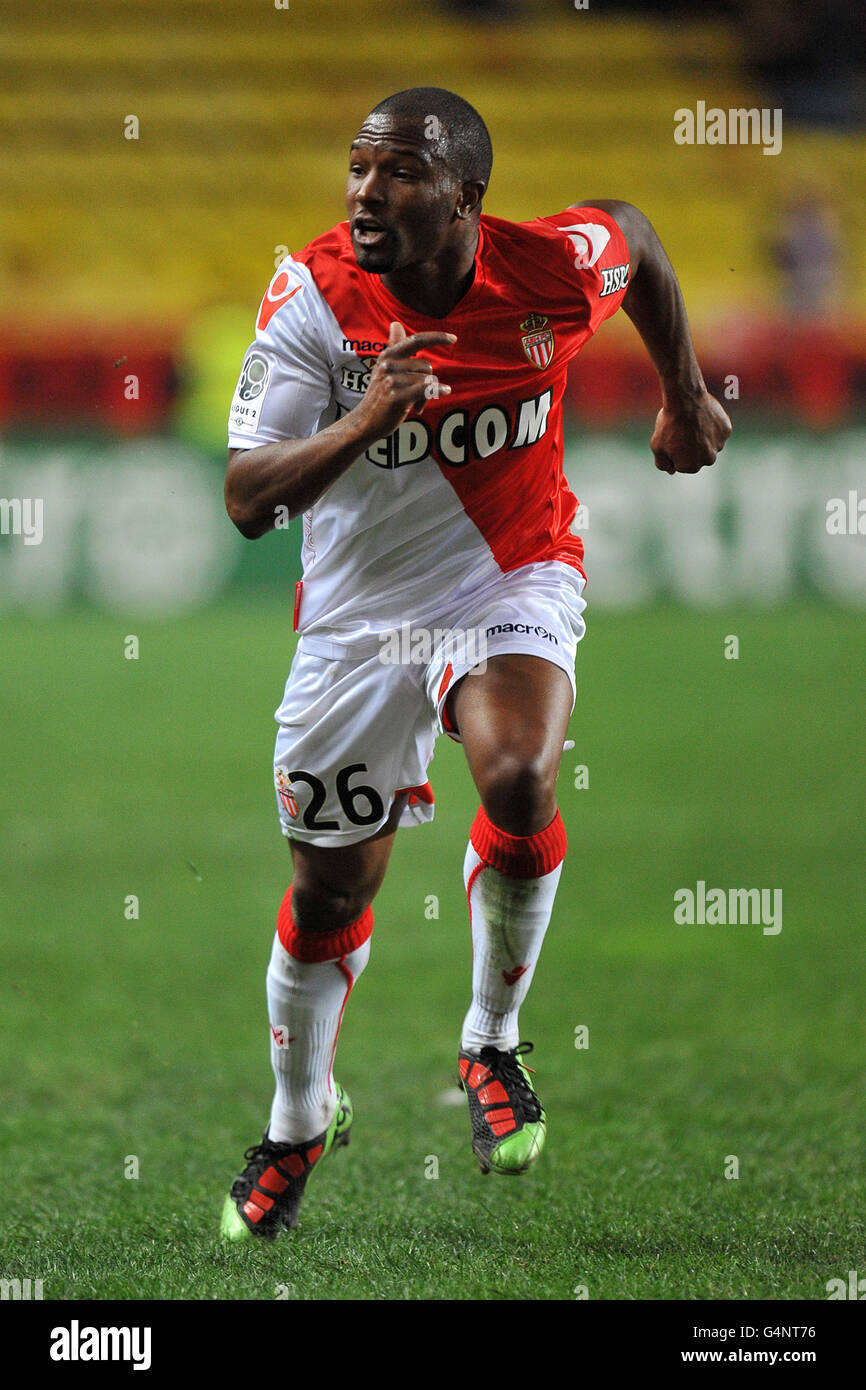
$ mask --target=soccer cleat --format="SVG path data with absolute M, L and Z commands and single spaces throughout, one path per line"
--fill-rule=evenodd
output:
M 508 1051 L 501 1051 L 491 1046 L 483 1047 L 477 1055 L 463 1051 L 459 1053 L 459 1084 L 468 1097 L 472 1132 L 472 1147 L 483 1175 L 491 1171 L 504 1175 L 516 1175 L 526 1172 L 542 1151 L 546 1132 L 545 1112 L 535 1092 L 529 1073 L 520 1058 L 533 1050 L 533 1043 L 523 1042 Z
M 220 1228 L 221 1237 L 230 1241 L 249 1241 L 255 1237 L 274 1240 L 282 1228 L 291 1229 L 297 1226 L 300 1205 L 306 1183 L 314 1166 L 335 1149 L 348 1144 L 353 1117 L 351 1101 L 341 1086 L 336 1084 L 337 1109 L 329 1127 L 322 1134 L 299 1144 L 270 1142 L 266 1131 L 261 1143 L 247 1150 L 244 1155 L 248 1165 L 236 1180 L 224 1202 Z

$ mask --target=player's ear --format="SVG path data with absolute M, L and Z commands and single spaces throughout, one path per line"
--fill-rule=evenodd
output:
M 479 180 L 473 182 L 465 182 L 461 186 L 457 204 L 455 211 L 458 218 L 465 221 L 476 212 L 480 212 L 482 199 L 487 185 Z

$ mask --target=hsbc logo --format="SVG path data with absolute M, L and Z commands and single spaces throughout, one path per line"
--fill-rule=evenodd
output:
M 375 364 L 377 355 L 358 356 L 358 359 L 363 365 L 362 370 L 344 365 L 341 371 L 340 384 L 347 390 L 354 393 L 364 393 L 368 388 L 372 371 Z
M 629 275 L 629 263 L 601 269 L 603 283 L 598 297 L 603 297 L 625 289 L 628 285 Z

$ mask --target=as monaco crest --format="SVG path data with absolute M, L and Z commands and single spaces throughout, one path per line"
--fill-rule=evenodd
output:
M 298 803 L 290 782 L 287 769 L 280 766 L 275 769 L 275 781 L 278 797 L 284 809 L 292 819 L 296 818 L 298 813 Z
M 544 328 L 548 321 L 547 317 L 533 313 L 519 325 L 524 335 L 521 340 L 524 352 L 531 364 L 540 369 L 545 369 L 553 358 L 555 347 L 553 330 Z

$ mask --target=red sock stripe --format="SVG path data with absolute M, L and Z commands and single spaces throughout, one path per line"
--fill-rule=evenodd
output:
M 328 1088 L 329 1093 L 333 1093 L 333 1068 L 337 1045 L 343 1017 L 348 999 L 354 984 L 354 976 L 346 964 L 344 958 L 339 958 L 336 963 L 347 983 L 345 992 L 339 1015 L 333 1042 L 329 1066 Z
M 547 827 L 534 835 L 525 837 L 513 836 L 501 830 L 490 821 L 483 808 L 479 808 L 470 832 L 470 840 L 476 851 L 486 864 L 507 876 L 517 878 L 536 878 L 551 872 L 564 860 L 567 844 L 566 834 L 559 810 Z
M 472 933 L 472 903 L 471 896 L 473 887 L 478 876 L 485 868 L 490 867 L 486 864 L 482 863 L 475 866 L 470 873 L 467 883 L 466 889 L 470 930 Z
M 277 918 L 277 934 L 285 950 L 296 959 L 303 962 L 314 963 L 337 960 L 353 951 L 366 942 L 372 933 L 374 921 L 372 908 L 368 907 L 357 920 L 343 927 L 330 931 L 303 932 L 296 927 L 291 914 L 291 885 L 281 904 Z

